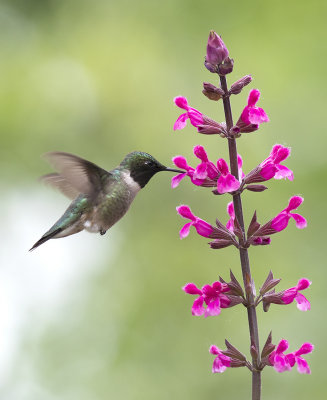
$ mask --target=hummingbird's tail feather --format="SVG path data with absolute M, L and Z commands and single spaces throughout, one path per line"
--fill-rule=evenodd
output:
M 30 251 L 32 251 L 47 241 L 52 238 L 60 232 L 62 231 L 62 228 L 59 228 L 49 233 L 47 233 L 40 238 L 29 250 Z

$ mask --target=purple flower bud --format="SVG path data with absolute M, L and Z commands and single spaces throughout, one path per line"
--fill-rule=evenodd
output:
M 210 31 L 207 46 L 207 53 L 205 59 L 205 65 L 208 70 L 213 73 L 217 72 L 217 68 L 219 64 L 220 64 L 227 58 L 229 54 L 228 50 L 225 45 L 221 38 L 214 30 Z
M 202 93 L 211 100 L 217 101 L 222 98 L 223 94 L 224 96 L 224 91 L 220 88 L 218 88 L 212 84 L 210 83 L 204 82 L 203 85 L 203 89 Z
M 248 85 L 252 80 L 252 79 L 251 75 L 246 75 L 231 85 L 231 87 L 229 91 L 230 94 L 234 94 L 235 95 L 240 93 L 244 87 Z

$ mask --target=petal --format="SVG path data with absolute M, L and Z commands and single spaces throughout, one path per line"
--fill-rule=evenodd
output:
M 186 125 L 186 120 L 187 122 L 188 116 L 186 112 L 185 114 L 181 114 L 177 119 L 174 124 L 173 129 L 175 130 L 179 130 L 183 129 Z
M 294 213 L 290 213 L 290 216 L 294 219 L 296 223 L 296 226 L 298 229 L 302 229 L 307 227 L 307 223 L 306 219 L 302 216 L 298 214 Z
M 290 217 L 287 213 L 283 212 L 282 212 L 276 216 L 271 222 L 271 228 L 279 232 L 285 229 L 288 225 L 288 224 Z
M 290 353 L 286 355 L 285 354 L 285 359 L 286 363 L 290 366 L 289 370 L 290 369 L 294 366 L 296 361 L 295 355 L 294 353 Z
M 272 163 L 268 163 L 264 166 L 263 166 L 260 172 L 260 174 L 264 180 L 269 180 L 275 177 L 276 171 L 276 166 Z
M 209 352 L 214 355 L 216 355 L 220 354 L 220 350 L 217 346 L 213 345 L 211 345 L 209 349 Z
M 297 286 L 297 290 L 304 290 L 308 288 L 311 284 L 312 282 L 309 280 L 305 278 L 301 278 L 298 282 Z
M 185 157 L 179 155 L 179 156 L 174 157 L 172 160 L 175 165 L 176 166 L 183 169 L 188 170 L 189 167 L 187 161 Z
M 188 103 L 186 98 L 182 96 L 178 96 L 174 98 L 174 103 L 180 108 L 187 110 L 188 108 Z
M 222 194 L 227 192 L 231 192 L 236 190 L 239 189 L 240 185 L 240 183 L 233 175 L 229 174 L 225 176 L 221 175 L 218 180 L 217 183 L 217 188 L 218 192 Z
M 264 122 L 269 122 L 269 119 L 267 115 L 263 109 L 262 108 L 254 107 L 250 107 L 248 110 L 248 120 L 249 120 L 251 124 L 260 124 Z
M 200 316 L 204 314 L 205 310 L 203 306 L 203 297 L 201 296 L 195 300 L 192 306 L 192 310 L 191 308 L 192 314 L 194 316 Z
M 311 309 L 311 307 L 310 303 L 305 296 L 299 293 L 298 293 L 295 298 L 295 300 L 297 303 L 297 308 L 302 311 L 307 311 Z
M 314 349 L 314 345 L 308 342 L 305 342 L 300 348 L 300 349 L 295 352 L 296 357 L 297 356 L 299 355 L 311 353 Z
M 284 339 L 282 339 L 277 346 L 276 351 L 277 354 L 285 352 L 288 348 L 289 346 L 288 341 Z
M 231 363 L 231 358 L 222 353 L 220 353 L 219 358 L 222 364 L 226 366 L 226 367 L 230 367 Z
M 230 172 L 229 171 L 228 165 L 225 160 L 221 158 L 217 162 L 217 166 L 220 173 L 221 171 L 221 174 L 226 175 Z
M 221 312 L 220 303 L 220 299 L 218 298 L 210 302 L 209 303 L 205 311 L 205 317 L 212 316 L 216 316 L 220 314 Z
M 276 354 L 274 358 L 274 368 L 277 372 L 281 373 L 291 369 L 291 368 L 288 363 L 286 363 L 285 357 L 282 355 L 280 355 Z
M 182 228 L 179 233 L 180 235 L 180 239 L 182 239 L 188 236 L 189 235 L 190 227 L 192 224 L 192 222 L 185 224 Z
M 242 170 L 243 162 L 242 157 L 238 154 L 237 158 L 238 162 L 238 167 L 239 179 L 243 179 L 245 175 Z
M 220 360 L 218 355 L 214 360 L 212 370 L 213 373 L 221 373 L 225 371 L 226 369 L 226 367 Z
M 274 179 L 290 179 L 288 180 L 293 181 L 294 178 L 293 171 L 286 167 L 287 166 L 280 165 L 276 165 L 277 172 L 275 174 Z
M 202 291 L 193 283 L 188 283 L 181 289 L 184 291 L 188 294 L 192 294 L 193 295 L 197 294 L 202 295 Z
M 294 286 L 293 288 L 288 289 L 284 291 L 284 293 L 281 298 L 284 303 L 285 304 L 289 304 L 293 302 L 297 294 L 297 290 Z
M 241 115 L 240 118 L 246 125 L 249 125 L 250 124 L 249 115 L 249 109 L 250 109 L 247 105 L 243 110 Z
M 276 150 L 274 154 L 274 163 L 278 164 L 289 157 L 291 152 L 291 149 L 287 147 L 285 147 L 281 145 L 275 145 L 272 152 L 274 152 L 274 148 Z
M 203 146 L 199 145 L 198 145 L 194 147 L 193 151 L 195 156 L 200 159 L 200 160 L 204 162 L 208 162 L 209 160 L 207 156 L 207 154 Z
M 211 236 L 212 232 L 213 232 L 213 228 L 210 224 L 203 220 L 198 218 L 193 224 L 196 229 L 197 233 L 202 236 L 207 237 Z
M 227 206 L 227 213 L 228 213 L 230 217 L 235 218 L 234 206 L 233 202 L 229 202 Z
M 206 164 L 207 163 L 203 162 L 197 166 L 194 173 L 194 178 L 197 179 L 203 179 L 203 180 L 207 178 L 207 171 Z
M 257 89 L 252 89 L 249 94 L 248 101 L 248 106 L 252 107 L 256 106 L 255 105 L 258 101 L 260 97 L 260 91 Z
M 297 367 L 298 372 L 302 374 L 311 374 L 311 371 L 309 366 L 306 360 L 300 357 L 296 357 Z
M 196 219 L 196 218 L 191 211 L 190 207 L 186 205 L 182 205 L 176 208 L 176 209 L 179 214 L 184 218 L 187 218 L 192 220 L 193 221 L 197 220 Z
M 211 161 L 207 162 L 207 173 L 209 178 L 213 180 L 213 179 L 217 178 L 217 177 L 219 173 L 216 167 Z
M 204 123 L 203 118 L 203 117 L 202 113 L 195 109 L 191 108 L 189 108 L 188 112 L 188 116 L 190 119 L 191 124 L 196 127 L 203 124 Z
M 185 173 L 183 174 L 179 174 L 173 177 L 171 181 L 171 186 L 172 188 L 176 188 L 184 177 L 188 174 Z
M 302 203 L 305 200 L 300 196 L 294 196 L 290 198 L 288 207 L 285 210 L 289 211 L 297 209 Z

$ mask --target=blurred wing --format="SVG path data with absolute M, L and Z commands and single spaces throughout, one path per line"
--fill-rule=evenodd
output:
M 51 173 L 41 177 L 40 180 L 46 184 L 51 186 L 57 189 L 70 199 L 75 199 L 79 194 L 79 193 L 74 187 L 70 185 L 66 179 L 61 175 L 57 173 Z
M 57 170 L 64 180 L 78 192 L 91 196 L 98 193 L 102 190 L 104 185 L 108 180 L 111 174 L 93 163 L 71 154 L 63 152 L 51 152 L 44 155 L 44 156 L 49 163 Z

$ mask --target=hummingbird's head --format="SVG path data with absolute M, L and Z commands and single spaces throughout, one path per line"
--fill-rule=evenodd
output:
M 121 163 L 120 166 L 124 169 L 129 170 L 131 178 L 136 182 L 143 188 L 156 173 L 162 171 L 169 171 L 181 173 L 186 172 L 180 170 L 167 168 L 167 167 L 163 165 L 154 158 L 150 154 L 142 152 L 132 152 L 127 155 Z

